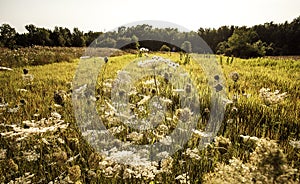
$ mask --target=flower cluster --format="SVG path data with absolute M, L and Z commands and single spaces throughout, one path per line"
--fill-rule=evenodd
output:
M 284 100 L 285 97 L 286 99 L 287 93 L 287 92 L 282 93 L 278 93 L 281 91 L 277 90 L 273 91 L 275 92 L 270 92 L 272 91 L 268 88 L 261 88 L 259 91 L 259 95 L 260 97 L 266 105 L 270 105 L 277 104 Z
M 164 63 L 168 65 L 170 67 L 175 69 L 180 66 L 178 65 L 180 64 L 172 62 L 170 59 L 164 59 L 163 57 L 157 56 L 153 56 L 152 59 L 150 59 L 143 61 L 138 62 L 138 66 L 141 67 L 156 66 L 160 64 L 160 63 Z

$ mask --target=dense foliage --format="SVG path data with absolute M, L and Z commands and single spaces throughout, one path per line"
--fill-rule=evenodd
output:
M 165 43 L 155 42 L 150 43 L 150 50 L 158 50 L 164 45 L 171 48 L 175 45 L 180 48 L 182 46 L 194 52 L 203 52 L 199 46 L 199 36 L 205 40 L 214 53 L 245 58 L 269 55 L 300 55 L 300 16 L 289 23 L 288 22 L 276 24 L 272 22 L 251 27 L 223 26 L 217 29 L 209 29 L 199 28 L 197 32 L 193 31 L 187 32 L 181 32 L 177 29 L 171 28 L 155 28 L 149 25 L 139 25 L 132 27 L 120 27 L 115 31 L 105 33 L 89 31 L 88 33 L 84 33 L 75 27 L 72 32 L 68 28 L 56 27 L 52 30 L 37 27 L 31 24 L 25 26 L 27 32 L 22 34 L 16 32 L 16 30 L 8 24 L 2 24 L 0 27 L 0 46 L 11 48 L 25 47 L 34 45 L 47 46 L 56 46 L 77 47 L 88 46 L 97 38 L 95 45 L 101 47 L 114 47 L 121 48 L 125 44 L 130 42 L 134 43 L 141 38 L 150 38 L 153 40 L 163 40 Z M 166 43 L 172 43 L 174 45 L 167 45 Z M 171 42 L 177 40 L 173 43 Z

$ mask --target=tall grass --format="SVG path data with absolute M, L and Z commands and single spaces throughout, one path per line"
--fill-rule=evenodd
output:
M 200 150 L 195 146 L 200 137 L 194 137 L 186 144 L 184 148 L 167 158 L 146 168 L 123 165 L 106 159 L 104 155 L 97 153 L 83 138 L 76 124 L 71 101 L 71 86 L 78 62 L 75 58 L 81 56 L 80 50 L 74 49 L 70 55 L 64 53 L 70 52 L 61 47 L 54 51 L 49 48 L 41 48 L 37 47 L 18 51 L 2 50 L 0 65 L 4 66 L 13 67 L 14 71 L 0 71 L 0 95 L 1 99 L 0 116 L 0 182 L 6 183 L 13 181 L 40 183 L 60 183 L 64 182 L 91 183 L 181 183 L 224 182 L 221 177 L 228 178 L 229 182 L 255 181 L 271 181 L 275 182 L 286 181 L 299 181 L 299 175 L 290 169 L 300 169 L 299 148 L 291 141 L 299 142 L 300 136 L 300 123 L 299 119 L 300 105 L 300 96 L 299 92 L 300 80 L 300 61 L 290 58 L 275 59 L 271 58 L 244 59 L 219 57 L 226 81 L 228 97 L 234 103 L 227 105 L 225 117 L 218 135 L 215 140 L 204 149 Z M 112 132 L 115 127 L 120 126 L 120 122 L 112 117 L 105 117 L 105 111 L 109 111 L 109 107 L 100 99 L 110 92 L 109 79 L 117 78 L 117 71 L 121 69 L 137 56 L 129 54 L 109 58 L 105 71 L 101 72 L 96 90 L 99 115 L 107 122 L 107 126 Z M 180 59 L 180 55 L 175 53 L 170 56 L 162 53 L 154 53 L 178 63 L 189 73 L 196 87 L 199 91 L 201 122 L 198 128 L 203 128 L 203 124 L 207 123 L 206 117 L 210 107 L 209 99 L 210 93 L 206 84 L 207 78 L 200 67 L 192 61 L 185 65 Z M 264 87 L 273 91 L 278 90 L 282 93 L 287 91 L 287 97 L 277 104 L 266 104 L 259 96 L 259 90 Z M 115 135 L 123 140 L 132 138 L 134 130 L 126 128 Z M 65 102 L 63 106 L 57 105 L 53 96 L 60 89 L 65 96 Z M 32 81 L 23 81 L 23 70 L 25 66 L 34 77 Z M 42 133 L 22 134 L 27 131 L 36 131 L 36 126 L 42 130 L 51 127 L 51 131 Z M 276 166 L 276 163 L 283 171 L 275 174 L 268 171 L 269 165 Z M 142 93 L 143 83 L 152 77 L 143 79 L 137 86 L 136 92 Z M 239 79 L 235 82 L 229 77 L 232 72 L 239 73 Z M 235 166 L 242 168 L 255 168 L 252 173 L 247 170 L 237 170 Z M 291 171 L 288 180 L 281 180 L 287 171 Z M 141 97 L 133 97 L 132 103 L 141 102 Z M 137 144 L 148 143 L 143 140 L 133 139 Z M 166 92 L 172 101 L 176 100 L 170 93 Z M 240 136 L 252 136 L 251 141 Z M 174 121 L 165 125 L 177 125 Z M 54 112 L 60 114 L 61 118 L 55 116 Z M 264 180 L 265 176 L 275 180 Z M 262 147 L 268 153 L 263 155 Z M 238 178 L 232 175 L 239 175 L 245 178 Z M 276 162 L 276 158 L 280 158 L 282 162 Z M 269 163 L 265 163 L 267 158 L 271 159 Z M 163 79 L 157 79 L 162 85 Z M 176 112 L 170 118 L 176 118 Z M 14 134 L 20 130 L 19 135 Z M 150 135 L 153 140 L 155 135 Z M 225 172 L 228 167 L 230 172 Z M 25 120 L 35 120 L 30 122 Z

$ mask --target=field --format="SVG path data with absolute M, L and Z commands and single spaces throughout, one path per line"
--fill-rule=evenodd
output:
M 89 87 L 83 91 L 72 83 L 83 50 L 53 50 L 40 47 L 38 51 L 33 52 L 24 50 L 19 51 L 1 50 L 0 66 L 13 67 L 12 71 L 0 71 L 0 183 L 157 183 L 300 183 L 300 117 L 300 58 L 265 58 L 243 59 L 220 56 L 215 57 L 222 70 L 226 82 L 227 103 L 224 118 L 216 136 L 211 143 L 205 145 L 201 150 L 197 144 L 208 137 L 203 131 L 209 120 L 211 89 L 207 85 L 208 78 L 198 64 L 192 59 L 188 62 L 177 53 L 149 53 L 149 58 L 169 58 L 189 74 L 191 81 L 198 93 L 190 98 L 199 98 L 199 103 L 189 104 L 199 107 L 199 119 L 196 130 L 190 130 L 192 137 L 181 149 L 159 161 L 140 161 L 141 165 L 132 166 L 112 160 L 95 150 L 82 135 L 82 131 L 76 122 L 72 100 L 75 94 L 91 98 L 92 103 L 96 104 L 98 113 L 108 131 L 120 140 L 139 145 L 152 144 L 171 133 L 181 121 L 189 121 L 195 113 L 180 107 L 176 88 L 162 77 L 149 76 L 141 78 L 129 92 L 120 90 L 113 81 L 118 77 L 118 71 L 137 58 L 137 54 L 126 54 L 119 56 L 109 57 L 107 63 L 102 63 L 102 72 L 98 77 L 94 92 L 88 91 Z M 117 97 L 124 95 L 130 98 L 129 103 L 133 106 L 132 111 L 140 118 L 146 118 L 151 110 L 146 104 L 154 95 L 161 95 L 165 97 L 167 112 L 165 116 L 155 127 L 156 131 L 146 130 L 139 132 L 135 129 L 122 123 L 114 108 L 115 104 L 110 99 L 113 89 L 118 89 L 118 93 Z M 185 93 L 190 93 L 189 82 L 179 80 Z M 40 52 L 49 53 L 50 61 Z M 96 126 L 91 123 L 86 126 Z

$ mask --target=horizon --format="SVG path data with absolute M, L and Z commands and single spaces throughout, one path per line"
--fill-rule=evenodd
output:
M 267 0 L 262 2 L 259 0 L 248 1 L 230 0 L 225 2 L 217 0 L 206 2 L 202 2 L 191 0 L 186 3 L 176 3 L 168 1 L 159 2 L 155 0 L 148 4 L 135 0 L 114 0 L 105 2 L 93 0 L 85 1 L 62 1 L 54 0 L 41 2 L 37 0 L 20 1 L 14 0 L 1 0 L 0 13 L 0 24 L 6 23 L 15 28 L 18 33 L 26 33 L 25 25 L 31 24 L 48 29 L 53 30 L 55 26 L 68 28 L 72 31 L 75 27 L 84 32 L 92 31 L 95 32 L 107 32 L 127 24 L 131 24 L 134 22 L 141 22 L 145 20 L 152 21 L 156 20 L 174 23 L 183 27 L 190 31 L 196 31 L 200 28 L 207 28 L 216 29 L 222 26 L 245 26 L 250 27 L 261 24 L 273 22 L 275 24 L 279 24 L 292 21 L 296 18 L 300 16 L 300 11 L 296 8 L 300 7 L 300 1 L 294 0 L 283 1 L 277 0 Z M 185 7 L 181 5 L 191 5 Z M 205 8 L 201 8 L 204 4 Z

